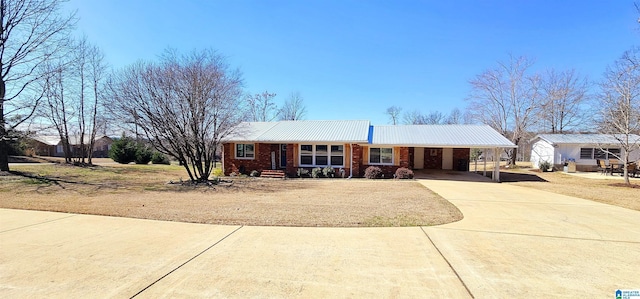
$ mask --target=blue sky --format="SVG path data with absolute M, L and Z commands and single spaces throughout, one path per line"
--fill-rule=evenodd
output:
M 640 40 L 640 26 L 636 21 L 640 15 L 631 1 L 517 1 L 417 1 L 325 0 L 253 1 L 245 0 L 211 1 L 190 1 L 72 0 L 65 6 L 78 11 L 78 34 L 84 34 L 104 51 L 108 63 L 115 68 L 123 67 L 140 59 L 154 60 L 169 46 L 185 53 L 194 49 L 213 48 L 229 58 L 229 63 L 243 71 L 246 93 L 275 92 L 277 103 L 283 102 L 293 91 L 301 92 L 307 108 L 307 119 L 369 119 L 374 124 L 387 124 L 386 108 L 392 105 L 400 106 L 406 111 L 417 109 L 424 113 L 437 110 L 446 113 L 457 107 L 464 110 L 470 89 L 469 79 L 512 55 L 525 55 L 536 60 L 535 69 L 574 69 L 594 80 L 599 80 L 606 67 Z

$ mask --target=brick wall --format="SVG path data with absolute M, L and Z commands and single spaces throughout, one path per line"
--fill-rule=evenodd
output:
M 296 164 L 295 162 L 297 158 L 295 154 L 297 151 L 297 144 L 287 144 L 286 159 L 286 172 L 287 176 L 292 177 L 296 177 L 297 175 L 297 169 Z
M 402 167 L 409 168 L 411 163 L 410 154 L 411 150 L 407 147 L 399 147 L 399 154 L 400 158 L 396 165 L 371 165 L 363 164 L 360 169 L 359 177 L 364 177 L 365 169 L 370 166 L 374 166 L 379 167 L 382 171 L 384 178 L 393 178 L 394 175 L 397 169 Z M 354 174 L 355 177 L 355 171 Z
M 362 147 L 360 145 L 354 144 L 352 146 L 353 151 L 353 155 L 351 158 L 353 161 L 353 177 L 362 177 L 362 176 L 364 172 L 364 167 Z M 345 161 L 346 164 L 349 161 Z
M 424 168 L 427 169 L 442 169 L 442 149 L 440 148 L 425 148 L 424 153 Z M 432 156 L 432 150 L 435 151 L 435 155 Z
M 399 167 L 403 167 L 408 168 L 410 167 L 410 155 L 409 148 L 407 147 L 400 147 L 400 156 Z
M 410 147 L 409 149 L 408 147 L 408 152 L 409 166 L 408 168 L 412 169 L 416 166 L 414 164 L 415 154 L 415 149 L 414 147 Z
M 468 148 L 454 148 L 453 151 L 453 169 L 455 170 L 468 171 L 469 169 L 470 149 Z M 464 165 L 459 165 L 459 163 L 464 163 Z M 461 160 L 466 162 L 460 162 Z M 461 167 L 464 169 L 459 169 Z
M 224 156 L 223 160 L 224 174 L 228 175 L 235 172 L 236 173 L 248 174 L 253 170 L 261 171 L 265 169 L 271 169 L 271 151 L 276 152 L 276 160 L 278 159 L 279 145 L 275 144 L 256 143 L 254 149 L 255 159 L 235 159 L 235 143 L 225 143 L 223 146 Z

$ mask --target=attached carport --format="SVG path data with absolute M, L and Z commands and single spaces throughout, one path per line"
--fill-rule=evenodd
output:
M 485 125 L 404 125 L 402 126 L 374 126 L 370 145 L 375 146 L 384 146 L 405 147 L 409 148 L 409 165 L 415 169 L 438 169 L 451 170 L 459 168 L 460 161 L 466 157 L 467 161 L 472 149 L 480 149 L 485 155 L 484 167 L 486 176 L 486 161 L 489 153 L 493 160 L 492 181 L 500 182 L 499 170 L 500 154 L 503 150 L 518 147 L 489 126 Z

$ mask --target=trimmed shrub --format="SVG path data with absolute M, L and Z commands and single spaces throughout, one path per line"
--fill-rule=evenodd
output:
M 323 175 L 328 178 L 332 178 L 335 176 L 335 172 L 336 173 L 334 168 L 330 166 L 326 166 L 322 171 Z
M 138 149 L 137 143 L 131 138 L 122 136 L 124 137 L 118 139 L 113 142 L 109 151 L 109 157 L 118 163 L 124 164 L 128 164 L 136 159 L 137 147 Z
M 152 164 L 159 164 L 170 165 L 170 162 L 168 158 L 163 154 L 157 151 L 154 151 L 152 155 L 151 160 Z
M 382 170 L 379 167 L 375 166 L 370 166 L 366 168 L 365 173 L 365 178 L 370 179 L 376 179 L 380 178 L 382 174 Z
M 136 164 L 140 164 L 145 165 L 149 163 L 151 161 L 153 153 L 150 149 L 143 145 L 137 145 L 136 153 L 134 161 Z
M 313 168 L 311 174 L 313 178 L 320 178 L 322 175 L 322 168 L 316 167 L 317 168 Z
M 256 170 L 252 170 L 250 173 L 250 177 L 258 177 L 260 176 L 260 172 L 259 172 Z
M 309 170 L 303 168 L 299 168 L 298 167 L 297 172 L 298 177 L 302 178 L 302 177 L 310 175 L 309 174 Z
M 405 167 L 401 167 L 397 169 L 395 173 L 395 178 L 400 179 L 413 179 L 414 175 L 414 173 L 412 170 Z
M 545 160 L 543 160 L 539 162 L 539 167 L 542 172 L 545 172 L 550 171 L 548 170 L 552 168 L 551 163 Z

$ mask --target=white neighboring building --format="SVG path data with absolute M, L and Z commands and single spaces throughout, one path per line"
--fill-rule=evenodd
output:
M 596 170 L 597 159 L 605 160 L 617 158 L 607 152 L 618 154 L 622 152 L 620 144 L 612 135 L 602 134 L 539 134 L 531 140 L 531 156 L 530 160 L 533 168 L 538 168 L 541 161 L 548 161 L 557 169 L 561 169 L 565 162 L 572 160 L 576 162 L 576 167 L 578 171 L 591 171 Z M 640 160 L 640 149 L 636 149 L 630 153 L 630 160 L 631 162 Z M 640 136 L 636 135 L 631 135 L 631 141 L 640 144 Z

